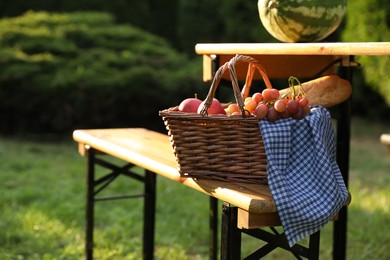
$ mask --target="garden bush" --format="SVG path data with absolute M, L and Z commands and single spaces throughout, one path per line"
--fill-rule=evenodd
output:
M 390 111 L 390 79 L 388 71 L 388 67 L 390 63 L 390 56 L 359 56 L 355 59 L 362 65 L 362 69 L 355 74 L 354 82 L 353 103 L 353 111 L 357 114 L 371 117 L 372 118 L 387 119 Z M 342 34 L 342 40 L 346 42 L 386 42 L 390 41 L 390 6 L 388 0 L 356 0 L 348 2 L 346 22 L 346 26 Z
M 190 61 L 186 56 L 177 52 L 164 40 L 131 25 L 115 24 L 113 17 L 109 13 L 93 12 L 53 13 L 30 11 L 21 16 L 0 19 L 0 43 L 2 47 L 0 55 L 0 132 L 58 132 L 87 127 L 112 127 L 133 126 L 139 124 L 157 124 L 159 110 L 177 103 L 184 97 L 195 94 L 202 84 L 201 79 L 201 63 L 197 60 Z

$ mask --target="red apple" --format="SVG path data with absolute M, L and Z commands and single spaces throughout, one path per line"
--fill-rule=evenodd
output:
M 207 113 L 210 114 L 221 114 L 226 115 L 226 112 L 220 102 L 215 98 L 214 97 L 211 106 L 207 109 Z M 201 114 L 200 113 L 204 106 L 205 101 L 203 101 L 199 106 L 197 112 L 197 113 Z
M 197 113 L 197 112 L 199 105 L 203 102 L 199 99 L 195 98 L 187 98 L 180 103 L 179 107 L 179 111 L 189 113 Z

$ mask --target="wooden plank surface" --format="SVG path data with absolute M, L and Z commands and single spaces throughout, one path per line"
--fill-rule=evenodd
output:
M 195 50 L 197 54 L 205 55 L 220 54 L 228 55 L 241 54 L 246 55 L 255 54 L 278 55 L 390 55 L 390 42 L 336 42 L 332 43 L 224 43 L 218 44 L 202 43 L 195 45 Z
M 281 222 L 279 216 L 277 212 L 257 213 L 251 213 L 247 211 L 240 208 L 238 209 L 237 218 L 237 227 L 241 229 L 251 229 L 255 228 L 268 227 L 281 226 Z
M 383 144 L 387 145 L 388 149 L 388 154 L 390 154 L 390 134 L 382 134 L 380 138 L 380 140 Z
M 177 182 L 180 182 L 191 188 L 232 204 L 247 211 L 259 213 L 266 212 L 276 212 L 276 208 L 270 191 L 267 185 L 241 183 L 231 183 L 220 181 L 200 180 L 196 180 L 189 178 L 181 178 L 177 168 L 177 163 L 167 135 L 140 128 L 130 128 L 128 129 L 104 129 L 76 130 L 73 134 L 73 139 L 80 144 L 79 150 L 81 155 L 86 155 L 82 148 L 88 146 L 101 152 L 134 164 Z
M 74 140 L 84 145 L 88 145 L 97 150 L 128 162 L 132 163 L 141 167 L 157 173 L 167 175 L 165 176 L 180 182 L 180 176 L 177 170 L 177 163 L 172 153 L 172 149 L 169 144 L 168 136 L 144 129 L 140 128 L 135 128 L 133 129 L 107 129 L 103 130 L 99 129 L 83 130 L 78 130 L 74 131 L 73 136 Z

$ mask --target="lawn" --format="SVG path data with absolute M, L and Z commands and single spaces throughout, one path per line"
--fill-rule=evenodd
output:
M 0 136 L 0 259 L 84 259 L 84 235 L 85 177 L 86 161 L 77 152 L 77 146 L 70 137 L 65 140 L 42 137 L 29 138 Z M 360 119 L 353 119 L 350 170 L 350 190 L 353 198 L 349 210 L 347 259 L 390 259 L 390 232 L 388 232 L 390 224 L 390 156 L 386 152 L 386 147 L 378 141 L 382 132 L 390 131 L 390 124 L 374 123 Z M 177 183 L 173 183 L 163 178 L 158 178 L 158 191 L 156 221 L 156 259 L 207 259 L 208 221 L 208 197 Z M 108 202 L 99 202 L 96 207 L 95 252 L 96 259 L 141 259 L 142 205 L 141 200 L 117 200 Z M 142 187 L 123 178 L 123 181 L 116 181 L 105 193 L 142 192 Z M 328 224 L 324 229 L 321 238 L 321 259 L 331 259 L 331 241 L 332 225 Z M 256 247 L 256 242 L 244 236 L 243 249 L 244 253 Z M 273 254 L 272 259 L 285 258 L 284 253 Z

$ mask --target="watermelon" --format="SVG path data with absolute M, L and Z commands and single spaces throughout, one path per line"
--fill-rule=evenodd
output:
M 347 0 L 258 0 L 258 9 L 261 22 L 267 31 L 275 38 L 283 42 L 314 42 L 322 40 L 336 30 L 340 25 L 346 13 Z

